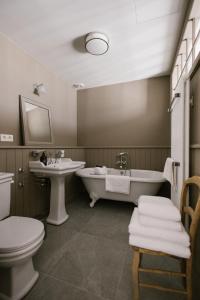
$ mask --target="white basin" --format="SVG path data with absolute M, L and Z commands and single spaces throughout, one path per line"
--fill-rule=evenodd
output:
M 73 161 L 69 159 L 65 159 L 60 161 L 57 163 L 53 163 L 46 166 L 42 162 L 38 161 L 30 161 L 29 164 L 30 171 L 38 175 L 42 175 L 46 177 L 50 177 L 51 183 L 50 209 L 49 215 L 47 219 L 48 223 L 56 225 L 60 225 L 67 220 L 69 216 L 66 211 L 65 202 L 65 177 L 70 174 L 85 166 L 85 162 L 79 161 Z
M 2 183 L 8 181 L 12 181 L 12 177 L 15 175 L 12 173 L 10 173 L 0 172 L 0 183 Z
M 71 160 L 67 161 L 63 160 L 65 161 L 61 161 L 58 163 L 53 163 L 46 166 L 41 162 L 39 161 L 30 161 L 29 164 L 30 171 L 32 172 L 52 176 L 50 175 L 56 176 L 68 174 L 72 173 L 79 169 L 84 167 L 85 163 L 86 162 L 78 161 L 73 161 Z

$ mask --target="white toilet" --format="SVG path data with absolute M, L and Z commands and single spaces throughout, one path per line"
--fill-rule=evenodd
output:
M 37 220 L 30 218 L 13 216 L 9 217 L 10 207 L 10 187 L 13 175 L 9 173 L 0 173 L 0 300 L 17 300 L 23 298 L 35 283 L 38 278 L 39 274 L 33 267 L 32 257 L 38 250 L 43 242 L 44 234 L 44 228 L 43 223 Z

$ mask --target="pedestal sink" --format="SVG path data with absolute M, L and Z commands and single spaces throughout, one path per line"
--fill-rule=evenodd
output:
M 69 216 L 66 211 L 65 202 L 65 177 L 68 175 L 73 173 L 79 169 L 84 167 L 85 162 L 79 161 L 73 161 L 69 159 L 67 160 L 61 160 L 57 163 L 52 163 L 45 166 L 42 162 L 38 161 L 30 161 L 29 164 L 30 171 L 38 175 L 46 177 L 50 177 L 51 183 L 50 209 L 50 212 L 46 222 L 56 225 L 60 225 L 67 220 Z

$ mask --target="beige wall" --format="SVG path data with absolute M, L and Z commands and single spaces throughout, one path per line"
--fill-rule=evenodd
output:
M 167 111 L 169 100 L 170 86 L 169 77 L 161 77 L 157 78 L 137 81 L 83 90 L 78 91 L 78 102 L 77 106 L 78 114 L 78 145 L 83 146 L 115 146 L 120 145 L 124 146 L 147 145 L 170 145 L 170 117 Z
M 55 141 L 55 145 L 76 145 L 77 141 L 77 114 L 76 91 L 68 84 L 60 79 L 53 73 L 40 64 L 4 36 L 0 34 L 0 133 L 14 134 L 14 143 L 8 145 L 20 145 L 21 142 L 20 137 L 19 110 L 19 94 L 50 106 L 52 111 L 52 117 L 53 129 Z M 39 97 L 33 94 L 33 83 L 44 83 L 47 88 L 47 93 L 42 95 Z M 0 146 L 5 145 L 6 144 L 0 142 Z

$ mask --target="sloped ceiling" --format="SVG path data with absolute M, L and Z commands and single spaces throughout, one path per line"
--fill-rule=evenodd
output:
M 84 83 L 86 88 L 91 87 L 135 80 L 161 75 L 169 74 L 188 0 L 30 0 L 0 0 L 0 31 L 40 62 L 45 65 L 63 79 L 73 83 Z M 85 52 L 84 45 L 84 36 L 89 32 L 97 31 L 105 33 L 110 38 L 110 49 L 104 56 L 93 56 Z

